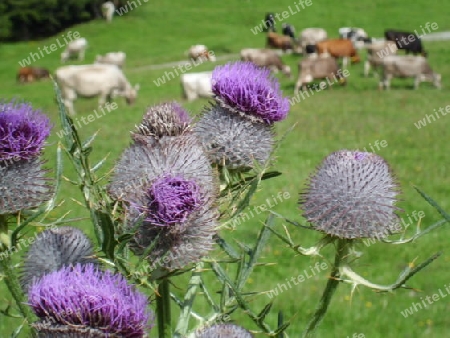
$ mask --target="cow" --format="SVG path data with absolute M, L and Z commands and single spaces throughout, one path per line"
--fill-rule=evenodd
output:
M 379 85 L 379 89 L 390 89 L 390 82 L 393 77 L 402 78 L 412 77 L 415 78 L 414 89 L 418 89 L 421 81 L 426 81 L 433 82 L 434 86 L 439 89 L 441 88 L 441 75 L 433 72 L 426 58 L 422 56 L 394 55 L 391 55 L 383 58 L 381 66 L 382 72 L 382 76 Z
M 266 13 L 266 15 L 264 21 L 264 25 L 265 27 L 263 31 L 266 32 L 271 32 L 269 31 L 276 32 L 275 25 L 275 17 L 274 13 Z
M 99 106 L 103 105 L 116 95 L 125 97 L 127 104 L 133 104 L 137 96 L 139 85 L 131 86 L 122 71 L 117 66 L 105 64 L 93 64 L 91 65 L 76 65 L 64 66 L 57 69 L 55 73 L 56 80 L 60 87 L 63 101 L 70 115 L 75 115 L 75 111 L 73 106 L 73 102 L 78 96 L 83 97 L 92 97 L 99 96 Z
M 291 50 L 298 52 L 300 47 L 296 44 L 295 40 L 290 37 L 282 35 L 280 35 L 274 32 L 268 32 L 267 35 L 266 44 L 266 48 L 271 48 L 280 49 L 284 52 Z
M 284 36 L 288 36 L 292 38 L 293 39 L 295 39 L 295 29 L 292 25 L 285 23 L 283 23 L 282 26 L 282 33 Z
M 119 68 L 123 68 L 126 59 L 126 55 L 124 52 L 118 51 L 120 52 L 112 52 L 108 53 L 103 56 L 99 55 L 97 55 L 94 63 L 97 64 L 109 64 L 118 66 Z
M 319 42 L 327 39 L 327 32 L 322 28 L 305 28 L 300 32 L 298 41 L 301 46 L 302 52 L 305 53 L 306 46 L 309 45 L 315 45 Z
M 423 48 L 421 40 L 416 34 L 408 32 L 401 31 L 397 31 L 392 29 L 389 29 L 384 32 L 385 39 L 389 41 L 393 41 L 397 44 L 397 48 L 401 50 L 405 50 L 406 54 L 413 53 L 411 54 L 415 55 L 419 54 L 425 57 L 427 56 L 427 52 Z
M 77 56 L 80 61 L 84 60 L 85 52 L 86 49 L 88 45 L 87 40 L 84 38 L 79 38 L 72 41 L 70 41 L 66 47 L 65 51 L 61 53 L 61 62 L 64 63 L 71 58 Z
M 36 78 L 38 80 L 42 79 L 46 79 L 50 78 L 50 73 L 47 69 L 39 67 L 21 67 L 18 72 L 17 75 L 17 81 L 21 83 L 29 82 L 33 82 Z
M 115 10 L 114 2 L 108 1 L 102 4 L 102 13 L 107 22 L 111 22 L 112 21 Z
M 213 98 L 212 85 L 212 71 L 207 72 L 181 74 L 181 83 L 184 96 L 188 101 L 194 100 L 200 97 L 209 98 Z
M 365 30 L 361 28 L 351 27 L 343 27 L 338 29 L 340 38 L 345 39 L 351 40 L 356 48 L 358 49 L 362 49 L 365 45 L 366 44 L 371 44 L 373 39 L 369 37 Z
M 336 59 L 330 56 L 327 57 L 311 58 L 306 58 L 300 61 L 298 66 L 299 72 L 298 80 L 297 80 L 294 91 L 294 94 L 297 95 L 300 87 L 304 90 L 306 90 L 306 84 L 313 82 L 314 79 L 325 79 L 330 80 L 333 78 L 341 84 L 347 83 L 345 77 L 340 69 Z
M 343 57 L 343 67 L 346 68 L 348 64 L 348 58 L 350 57 L 352 63 L 360 62 L 360 58 L 355 48 L 350 40 L 344 39 L 331 39 L 329 40 L 321 41 L 316 44 L 318 54 L 329 53 L 332 57 L 339 58 Z
M 257 65 L 261 67 L 266 67 L 276 72 L 281 71 L 287 77 L 291 78 L 291 70 L 289 66 L 284 64 L 281 58 L 274 50 L 266 49 L 242 49 L 240 53 L 241 59 L 243 61 L 250 61 Z
M 208 60 L 213 62 L 217 60 L 213 52 L 208 50 L 208 48 L 204 45 L 192 45 L 188 51 L 188 57 L 194 61 L 196 61 L 200 59 L 202 61 Z
M 303 54 L 307 56 L 308 57 L 316 57 L 318 56 L 317 52 L 317 48 L 315 44 L 313 45 L 306 45 L 304 49 L 303 50 Z M 321 54 L 324 55 L 330 55 L 328 54 Z
M 395 55 L 398 49 L 395 42 L 389 41 L 382 41 L 376 42 L 371 44 L 367 49 L 367 58 L 364 65 L 364 75 L 366 78 L 369 74 L 371 66 L 374 70 L 379 67 L 380 67 L 384 57 L 391 55 Z

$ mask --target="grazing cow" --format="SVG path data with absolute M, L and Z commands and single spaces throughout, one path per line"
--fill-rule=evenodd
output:
M 306 46 L 309 45 L 315 45 L 319 42 L 327 39 L 327 33 L 324 29 L 320 28 L 306 28 L 301 31 L 299 37 L 299 42 L 301 46 L 303 54 L 304 53 L 305 53 Z
M 73 102 L 78 96 L 83 97 L 90 97 L 99 96 L 99 105 L 103 105 L 116 95 L 125 97 L 127 104 L 132 104 L 135 100 L 139 89 L 139 85 L 132 87 L 121 70 L 117 66 L 104 64 L 94 64 L 90 65 L 73 65 L 60 67 L 56 71 L 56 79 L 61 89 L 61 93 L 63 101 L 68 110 L 69 114 L 73 115 L 75 114 Z
M 346 68 L 348 64 L 348 58 L 350 57 L 352 63 L 360 62 L 360 58 L 358 54 L 351 41 L 346 39 L 332 39 L 328 40 L 322 41 L 316 44 L 317 49 L 317 53 L 320 55 L 324 53 L 328 53 L 332 56 L 336 58 L 343 58 L 343 67 Z
M 420 82 L 425 81 L 433 82 L 434 86 L 439 89 L 441 88 L 441 75 L 433 72 L 426 58 L 422 56 L 409 56 L 391 55 L 383 58 L 383 61 L 381 65 L 382 71 L 382 77 L 379 83 L 379 89 L 390 88 L 390 82 L 393 77 L 403 78 L 410 77 L 415 78 L 414 89 L 418 89 Z
M 104 55 L 105 56 L 97 55 L 94 63 L 97 64 L 109 64 L 118 66 L 119 68 L 123 68 L 126 58 L 126 54 L 123 52 L 111 52 Z
M 282 49 L 283 52 L 286 52 L 288 50 L 292 50 L 296 52 L 299 52 L 299 47 L 296 43 L 295 40 L 290 37 L 282 35 L 280 35 L 274 32 L 267 32 L 266 48 L 269 48 Z
M 197 98 L 201 97 L 210 98 L 213 96 L 212 87 L 212 71 L 207 72 L 181 74 L 181 83 L 183 91 L 184 97 L 189 101 L 195 100 Z
M 266 32 L 270 32 L 270 31 L 274 32 L 276 31 L 275 26 L 275 17 L 274 13 L 266 13 L 265 20 L 264 18 L 264 23 L 265 29 L 262 31 Z
M 201 61 L 208 60 L 213 62 L 216 61 L 215 54 L 208 50 L 208 48 L 204 45 L 194 45 L 192 46 L 191 46 L 188 52 L 188 57 L 193 60 L 196 61 L 200 59 Z
M 33 82 L 35 80 L 50 78 L 50 73 L 47 69 L 39 67 L 21 67 L 18 72 L 17 77 L 17 81 L 21 83 L 29 82 Z
M 317 57 L 317 48 L 315 44 L 313 45 L 306 45 L 302 53 L 308 57 Z
M 282 26 L 282 33 L 284 36 L 288 36 L 292 38 L 293 40 L 295 37 L 295 30 L 294 26 L 291 25 L 286 23 L 283 23 Z
M 250 61 L 258 66 L 262 67 L 266 67 L 276 72 L 280 71 L 288 77 L 291 78 L 291 70 L 289 66 L 284 64 L 281 58 L 274 50 L 266 49 L 242 49 L 240 53 L 241 59 L 243 61 Z
M 384 57 L 391 55 L 395 55 L 398 49 L 395 42 L 389 41 L 382 41 L 376 42 L 371 44 L 367 49 L 367 58 L 364 65 L 364 77 L 368 77 L 371 66 L 375 69 L 381 66 Z
M 61 62 L 64 63 L 71 58 L 77 56 L 79 61 L 80 60 L 84 60 L 85 52 L 86 49 L 88 45 L 87 40 L 84 38 L 78 38 L 68 43 L 64 52 L 61 53 Z
M 385 31 L 385 39 L 389 41 L 394 41 L 397 45 L 398 49 L 405 50 L 406 54 L 412 53 L 414 55 L 420 54 L 425 57 L 427 56 L 427 52 L 423 49 L 421 40 L 416 34 L 412 33 L 393 30 L 390 29 Z
M 344 28 L 339 28 L 339 34 L 340 38 L 345 39 L 351 40 L 357 49 L 361 49 L 366 45 L 364 44 L 368 44 L 372 43 L 373 38 L 370 38 L 364 29 L 360 28 L 342 27 Z
M 300 61 L 298 66 L 299 72 L 299 76 L 295 86 L 294 92 L 297 96 L 300 86 L 304 90 L 306 90 L 306 84 L 313 82 L 314 79 L 327 79 L 329 82 L 332 78 L 342 84 L 346 83 L 345 75 L 344 77 L 335 58 L 328 56 L 329 57 L 311 58 L 306 58 Z
M 108 1 L 102 4 L 102 13 L 107 22 L 111 22 L 112 21 L 115 10 L 114 2 Z

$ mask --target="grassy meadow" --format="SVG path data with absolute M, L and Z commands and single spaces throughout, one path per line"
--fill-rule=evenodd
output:
M 442 75 L 443 90 L 437 90 L 429 83 L 422 83 L 418 91 L 413 90 L 413 79 L 393 79 L 391 91 L 378 92 L 378 81 L 375 77 L 363 78 L 363 63 L 350 66 L 347 86 L 321 91 L 292 106 L 288 118 L 275 126 L 279 136 L 295 125 L 280 146 L 274 168 L 283 173 L 279 177 L 263 182 L 250 207 L 260 206 L 282 191 L 291 196 L 274 206 L 274 210 L 293 220 L 304 223 L 297 206 L 298 196 L 308 176 L 328 153 L 341 149 L 358 149 L 376 152 L 388 160 L 402 188 L 400 207 L 405 211 L 401 215 L 407 223 L 413 211 L 426 213 L 421 223 L 422 229 L 440 219 L 438 213 L 415 192 L 413 185 L 418 186 L 437 201 L 445 210 L 450 211 L 450 154 L 447 147 L 450 124 L 450 116 L 445 116 L 419 129 L 414 124 L 436 109 L 449 105 L 450 67 L 448 60 L 450 41 L 424 42 L 432 68 Z M 97 54 L 120 50 L 126 52 L 127 59 L 124 71 L 131 84 L 139 83 L 141 88 L 135 106 L 127 106 L 122 98 L 115 99 L 120 108 L 78 129 L 84 139 L 98 130 L 98 136 L 93 145 L 92 164 L 109 155 L 102 173 L 108 173 L 123 150 L 130 142 L 130 133 L 148 106 L 176 99 L 195 116 L 208 101 L 203 98 L 190 103 L 182 99 L 179 77 L 158 86 L 154 82 L 173 67 L 152 70 L 148 66 L 186 59 L 185 52 L 192 44 L 205 44 L 219 57 L 239 53 L 240 49 L 264 47 L 265 34 L 254 35 L 250 30 L 260 23 L 267 11 L 280 12 L 294 6 L 293 0 L 225 1 L 186 0 L 181 2 L 162 0 L 144 3 L 123 17 L 116 16 L 110 24 L 100 20 L 73 27 L 65 31 L 77 31 L 89 41 L 85 63 L 93 62 Z M 361 245 L 364 254 L 354 265 L 354 269 L 363 276 L 378 284 L 391 284 L 409 262 L 422 262 L 438 250 L 444 252 L 440 258 L 408 282 L 414 290 L 401 289 L 393 293 L 377 293 L 361 287 L 351 294 L 351 285 L 341 284 L 334 297 L 327 315 L 317 332 L 317 337 L 398 337 L 446 337 L 450 323 L 448 298 L 444 298 L 405 318 L 401 313 L 423 297 L 443 291 L 450 280 L 450 252 L 447 245 L 450 229 L 447 225 L 413 243 L 396 247 L 379 242 L 367 248 Z M 293 24 L 297 31 L 307 27 L 324 27 L 331 37 L 337 37 L 338 28 L 345 26 L 363 27 L 371 36 L 381 37 L 387 27 L 418 32 L 428 21 L 437 23 L 441 32 L 450 30 L 448 18 L 450 3 L 424 1 L 317 1 L 313 0 L 311 5 L 282 21 Z M 3 99 L 22 98 L 47 113 L 55 125 L 45 155 L 49 168 L 54 167 L 60 127 L 52 84 L 49 80 L 23 85 L 16 83 L 15 77 L 21 60 L 56 41 L 56 36 L 45 40 L 1 45 L 0 78 L 0 92 Z M 277 310 L 283 310 L 284 317 L 293 322 L 286 332 L 292 337 L 299 337 L 319 301 L 330 269 L 327 269 L 276 296 L 269 322 L 275 328 Z M 324 261 L 297 255 L 273 236 L 264 255 L 264 262 L 275 264 L 256 269 L 246 287 L 246 291 L 268 291 Z M 82 228 L 92 235 L 92 228 L 78 188 L 64 181 L 60 196 L 61 204 L 50 216 L 56 218 L 68 212 L 68 218 L 83 218 L 72 225 Z M 261 214 L 222 234 L 227 238 L 253 243 L 266 215 Z M 319 233 L 298 229 L 278 219 L 277 228 L 282 231 L 284 225 L 296 243 L 305 247 L 313 246 L 321 237 Z M 300 55 L 285 55 L 282 59 L 292 67 L 295 79 L 288 79 L 278 74 L 285 95 L 292 97 Z M 74 103 L 78 118 L 92 113 L 97 107 L 97 99 L 79 99 Z M 53 73 L 60 65 L 60 49 L 36 61 L 33 65 L 49 68 Z M 21 321 L 0 316 L 0 337 L 9 337 Z M 231 319 L 252 331 L 257 328 L 239 309 Z M 256 313 L 271 299 L 261 294 L 252 304 Z M 3 310 L 10 299 L 5 287 L 0 284 L 0 303 Z M 76 176 L 69 161 L 64 161 L 64 176 L 72 180 Z M 176 280 L 175 292 L 183 293 L 187 286 L 185 277 Z M 191 71 L 212 70 L 217 63 L 203 63 Z M 201 295 L 195 307 L 199 312 L 206 311 Z M 409 235 L 414 234 L 415 222 L 406 230 Z M 377 141 L 388 145 L 384 147 L 374 145 Z M 157 337 L 156 328 L 149 337 Z

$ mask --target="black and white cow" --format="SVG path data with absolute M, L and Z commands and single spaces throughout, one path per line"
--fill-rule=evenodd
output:
M 265 19 L 264 20 L 265 24 L 265 28 L 264 31 L 266 32 L 268 32 L 273 31 L 271 32 L 276 32 L 275 25 L 275 17 L 274 13 L 266 13 Z
M 339 28 L 339 35 L 342 39 L 346 39 L 351 40 L 355 48 L 359 49 L 363 48 L 365 44 L 369 44 L 372 43 L 373 38 L 370 38 L 365 30 L 361 28 L 351 27 L 341 27 L 343 28 Z
M 427 56 L 427 52 L 423 48 L 420 38 L 414 33 L 399 31 L 389 29 L 385 31 L 385 39 L 389 41 L 394 41 L 396 44 L 398 49 L 402 49 L 406 51 L 406 54 L 409 54 L 410 52 L 415 55 L 420 54 L 425 57 Z
M 286 23 L 283 23 L 282 26 L 282 34 L 286 36 L 288 36 L 294 39 L 295 39 L 295 30 L 294 26 L 291 25 Z

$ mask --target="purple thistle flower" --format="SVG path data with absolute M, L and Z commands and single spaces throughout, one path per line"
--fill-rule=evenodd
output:
M 145 212 L 147 216 L 146 221 L 155 225 L 166 226 L 179 223 L 182 224 L 187 220 L 189 215 L 194 211 L 200 208 L 203 204 L 200 188 L 194 180 L 187 180 L 180 176 L 176 176 L 166 175 L 156 180 L 150 187 L 147 193 L 148 203 Z
M 154 106 L 148 108 L 140 124 L 136 127 L 136 131 L 132 133 L 132 137 L 136 142 L 140 142 L 146 144 L 153 144 L 155 140 L 158 140 L 165 136 L 177 136 L 181 135 L 188 130 L 191 120 L 188 114 L 176 101 L 170 103 L 166 103 Z
M 196 333 L 195 338 L 251 338 L 254 336 L 250 332 L 239 326 L 232 324 L 218 324 L 206 328 Z
M 300 204 L 308 221 L 312 223 L 315 228 L 335 237 L 350 239 L 361 238 L 383 238 L 392 233 L 398 231 L 396 224 L 398 217 L 395 213 L 397 209 L 395 205 L 398 193 L 398 186 L 385 159 L 373 153 L 344 150 L 333 153 L 326 157 L 321 165 L 310 178 L 307 190 L 302 196 Z
M 48 117 L 43 114 L 39 111 L 34 109 L 28 103 L 17 103 L 13 101 L 9 103 L 0 103 L 0 163 L 10 160 L 19 161 L 20 159 L 29 160 L 39 155 L 50 133 L 51 125 Z
M 230 63 L 215 68 L 212 75 L 212 90 L 216 97 L 215 99 L 222 105 L 234 112 L 269 124 L 285 119 L 290 108 L 288 98 L 283 98 L 278 80 L 271 75 L 270 70 L 261 68 L 250 62 L 243 62 L 239 61 L 234 63 Z
M 0 214 L 14 214 L 22 210 L 34 208 L 51 199 L 53 191 L 53 187 L 49 183 L 50 179 L 46 177 L 47 171 L 41 167 L 43 162 L 37 157 L 30 160 L 21 160 L 12 162 L 4 167 L 0 161 Z
M 91 242 L 87 236 L 79 229 L 68 226 L 62 226 L 45 230 L 38 235 L 29 250 L 25 258 L 21 279 L 22 288 L 26 291 L 33 281 L 38 279 L 47 274 L 56 271 L 65 266 L 80 264 L 95 263 L 94 252 Z
M 217 178 L 200 144 L 195 136 L 187 134 L 179 137 L 163 137 L 154 147 L 139 143 L 132 144 L 122 155 L 115 167 L 109 191 L 114 198 L 124 202 L 127 227 L 132 230 L 140 223 L 131 244 L 131 248 L 138 256 L 146 253 L 150 263 L 158 264 L 167 269 L 174 270 L 199 260 L 211 250 L 214 242 L 213 238 L 218 226 L 218 212 L 215 204 L 218 192 Z M 160 261 L 166 256 L 170 255 L 171 259 Z M 152 245 L 151 251 L 146 249 Z
M 202 143 L 206 152 L 212 163 L 232 169 L 245 170 L 254 167 L 255 161 L 263 166 L 269 158 L 273 147 L 273 132 L 270 125 L 263 123 L 255 123 L 240 115 L 231 112 L 227 109 L 217 105 L 213 105 L 212 107 L 206 110 L 193 129 L 195 133 Z
M 143 337 L 146 331 L 153 326 L 148 322 L 153 319 L 153 315 L 147 308 L 147 301 L 146 296 L 135 290 L 132 285 L 128 285 L 126 280 L 123 276 L 106 271 L 102 271 L 92 264 L 83 265 L 79 264 L 74 266 L 66 267 L 46 275 L 31 285 L 28 294 L 28 300 L 29 304 L 40 321 L 32 326 L 48 336 L 55 332 L 60 332 L 63 326 L 67 326 L 67 336 L 74 337 L 79 332 L 84 333 L 91 330 L 103 333 L 105 337 L 121 337 L 134 338 Z

